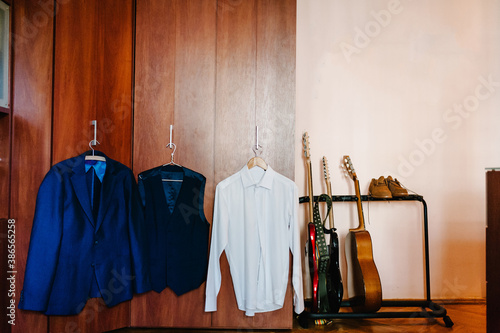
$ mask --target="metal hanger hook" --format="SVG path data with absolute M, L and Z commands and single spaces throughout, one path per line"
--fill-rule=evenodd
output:
M 92 151 L 92 155 L 94 155 L 94 150 L 93 146 L 99 144 L 101 144 L 96 140 L 92 140 L 89 142 L 89 146 Z
M 254 151 L 255 156 L 260 156 L 262 153 L 262 146 L 257 144 L 256 145 L 252 147 L 253 153 Z
M 174 149 L 173 150 L 171 154 L 171 162 L 173 163 L 175 151 L 176 151 L 176 145 L 173 143 L 168 143 L 166 147 L 170 149 Z

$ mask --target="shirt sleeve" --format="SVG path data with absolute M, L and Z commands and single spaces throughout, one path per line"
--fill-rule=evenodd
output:
M 289 245 L 293 258 L 292 265 L 293 263 L 292 274 L 292 283 L 294 291 L 293 297 L 294 305 L 294 313 L 300 314 L 304 309 L 303 279 L 302 278 L 302 256 L 300 240 L 300 231 L 298 223 L 298 213 L 299 199 L 297 186 L 294 184 L 293 196 L 292 200 L 293 200 L 290 219 L 289 229 Z
M 206 285 L 206 293 L 205 312 L 217 311 L 217 296 L 219 292 L 221 284 L 220 257 L 226 246 L 228 241 L 228 207 L 221 188 L 217 186 L 215 195 L 214 206 L 214 215 L 212 225 L 212 230 L 210 250 L 208 270 Z

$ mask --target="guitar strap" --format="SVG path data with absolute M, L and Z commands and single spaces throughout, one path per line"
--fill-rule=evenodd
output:
M 326 194 L 321 194 L 315 201 L 314 205 L 313 214 L 314 222 L 316 233 L 316 245 L 319 253 L 318 268 L 318 273 L 326 273 L 329 260 L 329 255 L 326 243 L 323 226 L 325 222 L 332 207 L 332 202 L 331 197 Z M 327 204 L 328 210 L 324 221 L 322 223 L 319 211 L 319 200 L 324 200 Z
M 330 258 L 324 234 L 324 222 L 321 221 L 319 210 L 319 200 L 325 200 L 328 206 L 327 218 L 330 211 L 332 203 L 331 202 L 331 198 L 325 194 L 321 194 L 315 202 L 313 210 L 313 216 L 316 234 L 316 245 L 318 260 L 317 258 L 318 274 L 318 282 L 317 299 L 318 303 L 317 308 L 319 313 L 326 313 L 330 312 L 330 308 L 328 295 L 327 278 L 327 272 Z

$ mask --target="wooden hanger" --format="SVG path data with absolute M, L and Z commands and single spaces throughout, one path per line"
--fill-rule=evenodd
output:
M 101 161 L 106 162 L 106 160 L 104 156 L 94 155 L 94 149 L 92 147 L 92 153 L 93 155 L 86 155 L 85 158 L 86 161 Z
M 257 166 L 263 169 L 263 170 L 267 170 L 267 163 L 261 157 L 257 156 L 255 156 L 248 161 L 247 164 L 248 169 L 250 169 L 256 166 Z

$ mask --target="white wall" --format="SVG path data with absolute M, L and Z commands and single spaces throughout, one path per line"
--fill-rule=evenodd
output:
M 329 160 L 334 194 L 354 194 L 353 182 L 344 176 L 339 167 L 342 155 L 350 155 L 360 181 L 362 194 L 367 194 L 370 179 L 391 175 L 399 180 L 407 187 L 424 196 L 428 206 L 432 299 L 485 298 L 485 167 L 500 167 L 500 1 L 432 0 L 421 1 L 363 0 L 298 0 L 297 15 L 297 76 L 296 161 L 303 161 L 301 138 L 304 131 L 309 132 L 314 173 L 315 194 L 325 193 L 320 160 L 324 154 Z M 365 219 L 373 241 L 375 260 L 381 276 L 384 299 L 423 297 L 422 209 L 420 203 L 376 203 L 364 204 Z M 342 241 L 350 228 L 358 226 L 355 204 L 334 205 L 335 222 Z M 301 195 L 306 195 L 305 165 L 297 162 L 295 176 Z M 305 243 L 306 205 L 302 206 L 304 239 Z M 347 270 L 343 259 L 342 270 Z

